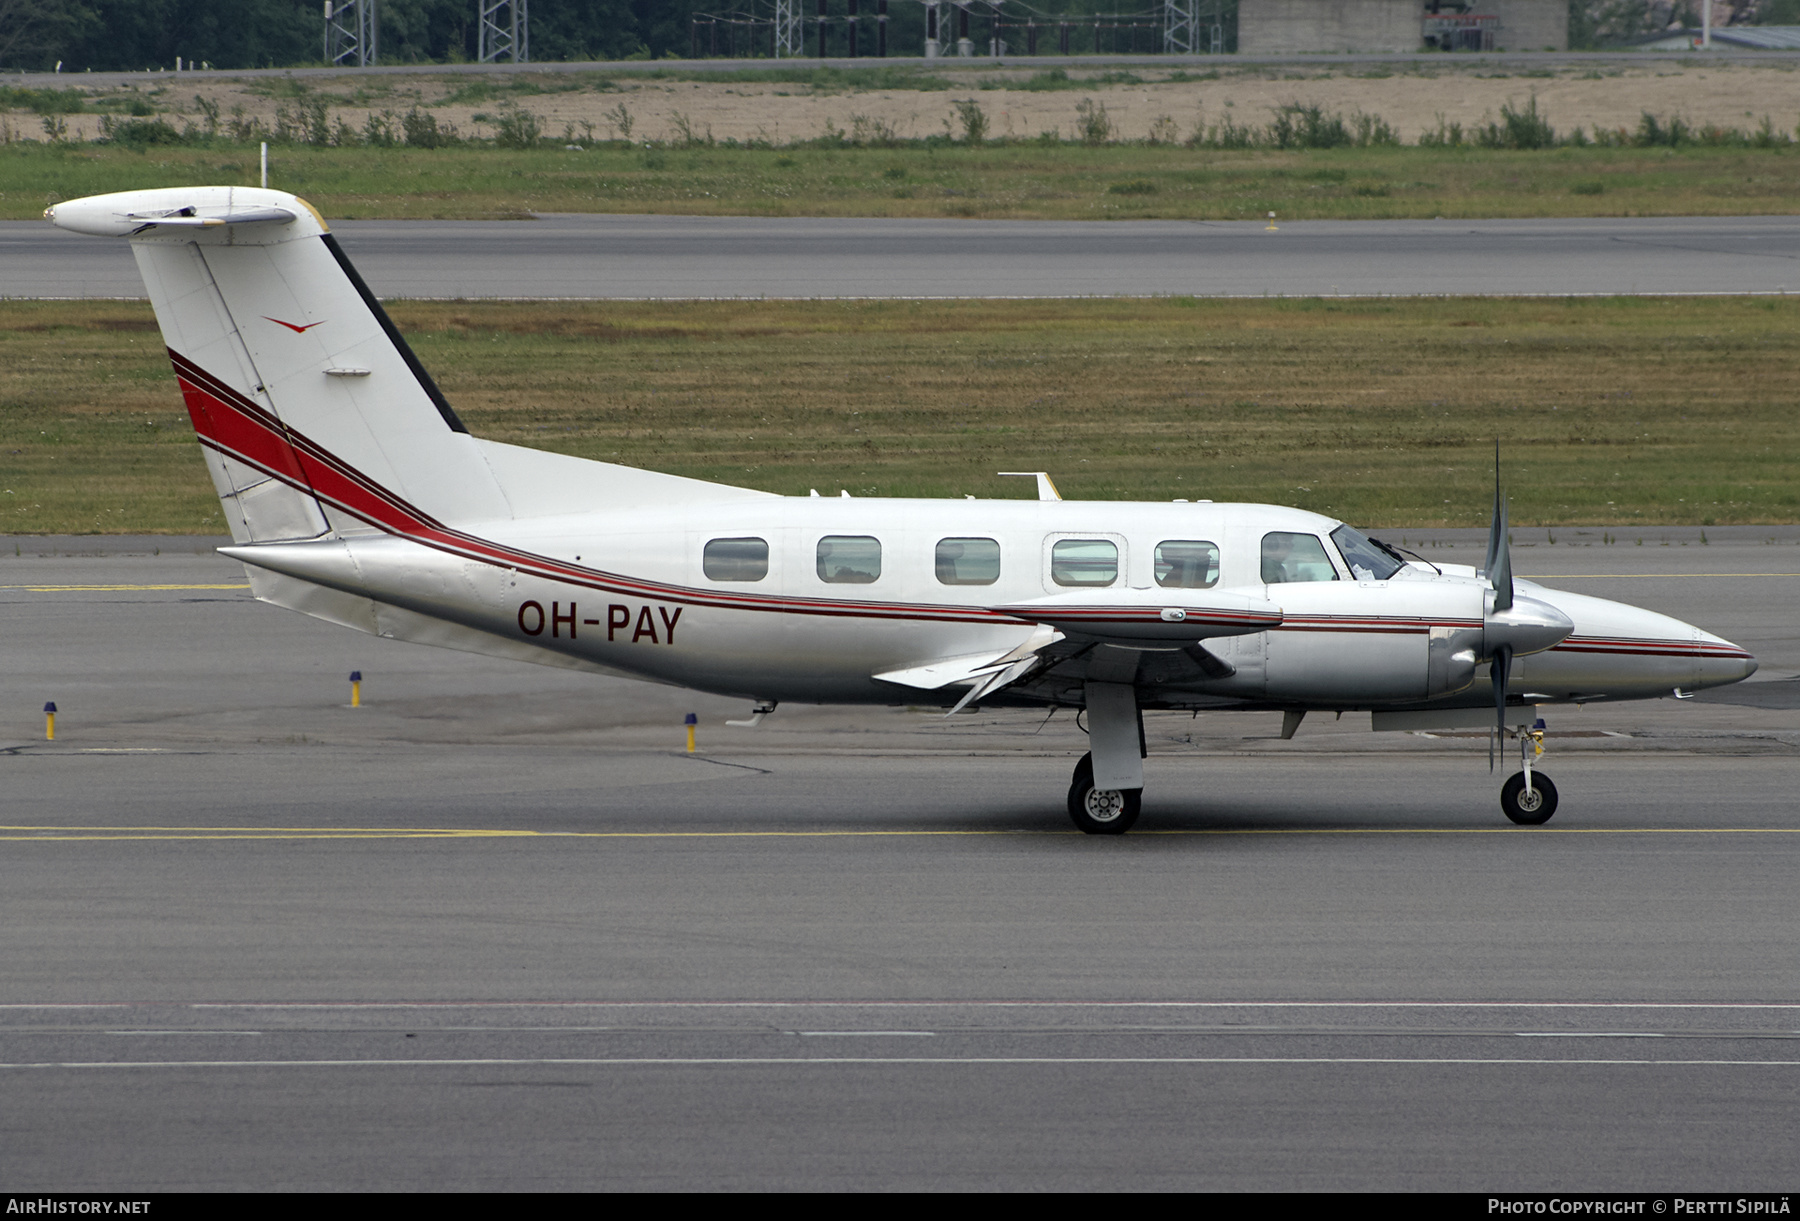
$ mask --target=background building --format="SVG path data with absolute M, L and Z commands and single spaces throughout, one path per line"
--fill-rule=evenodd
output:
M 1428 2 L 1424 0 L 1238 0 L 1238 52 L 1255 55 L 1319 52 L 1412 52 L 1428 46 L 1446 50 L 1567 50 L 1569 45 L 1569 9 L 1566 0 L 1471 0 L 1467 3 Z

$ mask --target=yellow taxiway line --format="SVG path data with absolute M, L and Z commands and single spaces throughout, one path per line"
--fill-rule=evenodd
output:
M 220 590 L 246 590 L 252 587 L 247 583 L 217 583 L 213 584 L 50 584 L 0 585 L 0 590 L 21 590 L 31 592 L 90 592 Z

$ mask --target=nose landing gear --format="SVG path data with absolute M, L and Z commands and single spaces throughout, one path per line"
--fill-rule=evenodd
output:
M 1068 810 L 1076 826 L 1085 833 L 1119 835 L 1128 831 L 1140 814 L 1142 789 L 1095 789 L 1092 753 L 1084 755 L 1076 766 L 1068 796 Z
M 1507 818 L 1515 824 L 1532 826 L 1545 824 L 1552 817 L 1558 805 L 1557 791 L 1549 779 L 1541 774 L 1532 775 L 1527 789 L 1527 775 L 1523 772 L 1514 775 L 1504 784 L 1501 795 L 1501 806 Z
M 1540 717 L 1528 728 L 1521 727 L 1517 734 L 1520 745 L 1522 771 L 1509 778 L 1503 786 L 1501 796 L 1502 810 L 1508 819 L 1518 825 L 1537 826 L 1548 822 L 1558 807 L 1558 794 L 1554 785 L 1548 778 L 1533 770 L 1534 761 L 1542 755 L 1545 724 Z

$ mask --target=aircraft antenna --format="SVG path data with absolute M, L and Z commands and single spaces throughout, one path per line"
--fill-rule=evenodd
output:
M 1062 497 L 1047 472 L 1038 471 L 1034 472 L 1011 471 L 996 473 L 1002 476 L 1035 478 L 1038 496 L 1039 501 L 1060 501 Z

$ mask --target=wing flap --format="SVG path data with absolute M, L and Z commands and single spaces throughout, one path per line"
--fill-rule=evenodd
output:
M 917 666 L 874 674 L 877 680 L 922 690 L 934 690 L 957 683 L 985 677 L 999 664 L 991 652 L 948 658 Z

